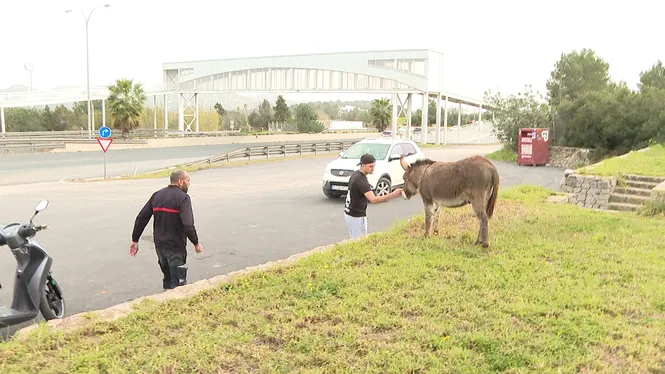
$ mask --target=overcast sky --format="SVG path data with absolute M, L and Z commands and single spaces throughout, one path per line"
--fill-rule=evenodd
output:
M 636 87 L 640 71 L 647 69 L 659 59 L 665 60 L 665 48 L 662 18 L 665 2 L 639 0 L 616 2 L 580 0 L 538 1 L 497 0 L 433 1 L 416 0 L 395 2 L 373 0 L 301 1 L 291 0 L 269 1 L 172 1 L 140 0 L 108 0 L 110 7 L 95 10 L 90 21 L 91 85 L 106 85 L 121 77 L 131 77 L 149 87 L 162 82 L 162 62 L 309 53 L 390 49 L 430 48 L 445 53 L 447 91 L 478 98 L 488 89 L 510 93 L 522 90 L 527 83 L 542 91 L 550 72 L 561 53 L 588 47 L 593 49 L 610 64 L 612 79 L 626 81 L 630 87 Z M 24 63 L 29 61 L 34 65 L 33 84 L 35 89 L 44 90 L 63 85 L 86 85 L 85 23 L 80 9 L 88 10 L 105 1 L 25 0 L 0 0 L 0 88 L 28 83 Z

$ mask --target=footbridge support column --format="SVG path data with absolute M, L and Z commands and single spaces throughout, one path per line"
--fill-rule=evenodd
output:
M 5 121 L 4 108 L 0 106 L 0 132 L 3 136 L 3 138 L 6 131 L 6 125 Z
M 422 96 L 423 96 L 422 108 L 421 123 L 421 143 L 427 144 L 428 140 L 428 113 L 429 97 L 429 93 L 425 92 Z
M 435 143 L 436 145 L 440 145 L 441 141 L 441 94 L 437 92 L 436 99 L 436 118 Z
M 410 130 L 411 118 L 411 106 L 412 94 L 407 92 L 406 100 L 402 102 L 402 98 L 400 94 L 396 92 L 393 92 L 391 100 L 392 108 L 392 122 L 391 120 L 392 138 L 396 140 L 399 136 L 398 124 L 398 120 L 403 114 L 407 119 L 407 132 L 406 137 L 408 138 Z
M 199 130 L 199 121 L 198 98 L 198 93 L 178 93 L 179 103 L 179 131 L 193 132 L 192 125 L 194 125 L 197 133 Z
M 412 93 L 407 94 L 407 127 L 405 137 L 410 140 L 411 138 L 412 115 Z

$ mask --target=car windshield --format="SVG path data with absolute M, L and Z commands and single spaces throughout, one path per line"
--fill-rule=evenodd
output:
M 365 143 L 356 143 L 348 149 L 342 157 L 344 159 L 360 159 L 363 155 L 368 153 L 374 156 L 378 160 L 384 160 L 391 145 L 387 144 Z

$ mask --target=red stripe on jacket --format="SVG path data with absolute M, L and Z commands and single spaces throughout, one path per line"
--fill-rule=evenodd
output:
M 153 210 L 153 212 L 157 212 L 158 211 L 170 213 L 175 213 L 179 214 L 180 212 L 180 211 L 176 209 L 172 209 L 163 207 L 154 207 Z

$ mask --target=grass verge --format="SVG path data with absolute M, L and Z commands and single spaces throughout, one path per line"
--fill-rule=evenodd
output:
M 423 215 L 399 223 L 390 231 L 310 256 L 290 266 L 244 276 L 193 298 L 163 303 L 147 302 L 125 318 L 110 322 L 94 322 L 92 326 L 68 333 L 40 327 L 24 341 L 13 341 L 0 345 L 0 372 L 12 373 L 33 372 L 248 372 L 435 372 L 661 372 L 665 369 L 665 271 L 665 243 L 662 239 L 665 223 L 628 213 L 612 214 L 545 202 L 551 192 L 537 187 L 523 186 L 502 191 L 490 228 L 492 245 L 488 250 L 474 245 L 478 226 L 470 207 L 444 210 L 440 219 L 440 237 L 423 239 Z
M 494 152 L 490 153 L 485 156 L 489 159 L 497 161 L 517 163 L 518 159 L 518 154 L 509 146 L 504 146 L 503 148 Z
M 577 169 L 576 173 L 581 174 L 605 176 L 620 176 L 624 174 L 635 174 L 649 176 L 665 176 L 665 147 L 661 144 L 657 144 L 646 150 L 631 152 L 623 156 L 615 157 L 607 159 L 598 164 L 591 165 Z
M 81 183 L 98 182 L 104 182 L 120 180 L 150 179 L 161 178 L 168 178 L 174 169 L 181 169 L 191 173 L 198 171 L 245 165 L 258 164 L 296 159 L 317 158 L 334 156 L 334 153 L 324 153 L 326 154 L 307 155 L 299 156 L 275 157 L 267 159 L 265 158 L 251 160 L 237 161 L 233 161 L 229 163 L 223 162 L 208 165 L 207 164 L 192 166 L 186 166 L 179 164 L 167 169 L 153 172 L 139 173 L 136 176 L 132 175 L 126 175 L 107 178 L 105 181 L 103 178 L 85 179 L 73 179 L 69 182 Z

